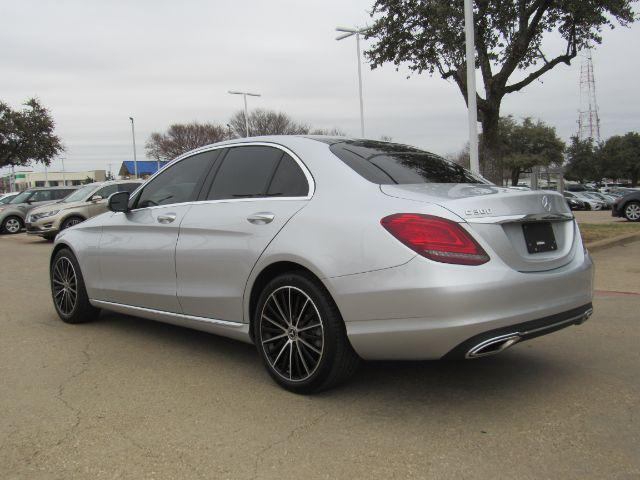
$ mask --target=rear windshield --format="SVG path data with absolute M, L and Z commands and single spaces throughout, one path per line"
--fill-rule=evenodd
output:
M 329 147 L 335 155 L 364 178 L 376 184 L 410 184 L 433 183 L 487 183 L 484 179 L 473 174 L 461 166 L 434 154 L 404 145 L 366 140 L 349 140 L 333 144 Z

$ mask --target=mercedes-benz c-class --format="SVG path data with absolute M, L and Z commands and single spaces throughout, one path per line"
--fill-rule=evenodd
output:
M 110 211 L 62 231 L 56 239 L 49 266 L 54 307 L 63 322 L 78 323 L 94 319 L 104 309 L 193 328 L 255 344 L 266 369 L 277 383 L 294 392 L 308 393 L 332 387 L 352 375 L 361 359 L 409 360 L 482 357 L 499 352 L 518 343 L 586 320 L 592 312 L 593 268 L 575 220 L 563 197 L 555 192 L 521 191 L 498 187 L 454 163 L 414 147 L 377 141 L 328 137 L 276 136 L 235 140 L 207 146 L 180 156 L 133 192 L 116 192 L 108 198 Z

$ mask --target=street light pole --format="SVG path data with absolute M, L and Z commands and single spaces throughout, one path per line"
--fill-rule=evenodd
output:
M 249 122 L 248 117 L 247 96 L 261 97 L 261 94 L 252 93 L 248 92 L 236 91 L 228 91 L 229 94 L 236 95 L 243 95 L 244 105 L 245 130 L 246 136 L 247 138 L 249 135 Z
M 64 157 L 61 157 L 62 167 L 63 187 L 64 186 L 66 186 L 66 177 L 64 161 Z
M 362 82 L 361 63 L 360 36 L 366 32 L 367 28 L 355 28 L 337 27 L 336 31 L 344 33 L 335 38 L 338 41 L 345 39 L 355 35 L 356 39 L 357 58 L 359 95 L 360 119 L 361 135 L 364 139 L 364 125 L 363 102 Z
M 473 173 L 480 173 L 479 162 L 477 124 L 476 78 L 475 67 L 475 50 L 474 31 L 473 8 L 473 0 L 464 0 L 465 29 L 466 62 L 467 94 L 469 138 L 470 168 Z
M 132 136 L 133 147 L 134 165 L 134 174 L 136 179 L 140 178 L 139 177 L 138 174 L 137 157 L 136 152 L 135 135 L 134 122 L 134 118 L 129 116 L 130 122 L 131 120 Z

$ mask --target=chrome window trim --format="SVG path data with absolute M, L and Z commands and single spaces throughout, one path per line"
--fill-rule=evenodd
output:
M 224 148 L 229 148 L 249 146 L 266 146 L 276 148 L 290 155 L 302 170 L 308 184 L 308 193 L 306 196 L 290 197 L 263 197 L 232 199 L 205 200 L 185 202 L 132 209 L 131 212 L 159 208 L 164 208 L 179 205 L 187 205 L 211 203 L 230 202 L 262 201 L 267 200 L 310 200 L 315 193 L 316 186 L 315 181 L 309 169 L 297 155 L 287 147 L 273 142 L 259 141 L 261 142 L 242 142 L 220 145 L 212 145 L 201 147 L 197 149 L 189 151 L 173 160 L 146 180 L 143 184 L 130 195 L 131 200 L 138 195 L 142 188 L 154 179 L 158 175 L 179 162 L 194 155 Z

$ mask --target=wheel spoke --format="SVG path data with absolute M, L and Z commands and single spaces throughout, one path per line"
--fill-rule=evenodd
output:
M 304 312 L 306 307 L 309 302 L 309 298 L 306 298 L 305 302 L 299 312 L 295 324 L 297 328 L 303 313 Z
M 284 313 L 274 294 L 272 294 L 271 298 L 276 306 L 277 309 L 282 318 L 286 323 L 288 325 L 291 323 L 287 320 L 287 316 Z
M 275 367 L 282 354 L 283 353 L 290 342 L 287 340 L 281 349 L 273 362 L 273 366 Z
M 308 330 L 314 329 L 322 326 L 321 322 L 316 324 L 311 325 L 301 328 L 298 329 L 298 333 L 304 332 Z
M 317 349 L 317 348 L 306 341 L 300 337 L 299 336 L 299 340 L 302 345 L 316 353 L 316 354 L 321 355 L 321 351 Z
M 282 334 L 278 335 L 277 335 L 266 340 L 263 340 L 262 343 L 263 345 L 287 337 L 287 333 Z
M 300 350 L 299 343 L 300 342 L 296 342 L 296 349 L 298 353 L 298 355 L 306 372 L 307 376 L 311 373 L 310 372 L 303 355 L 302 354 Z
M 272 324 L 276 326 L 280 329 L 286 332 L 286 328 L 281 325 L 270 318 L 263 313 L 262 316 L 263 319 L 265 319 Z

